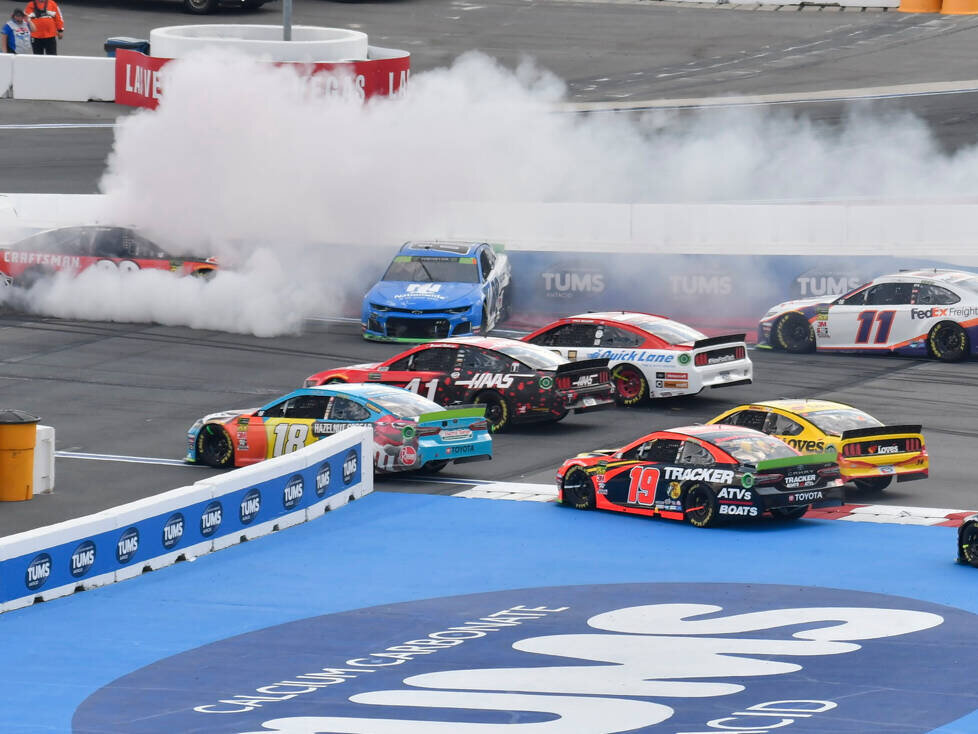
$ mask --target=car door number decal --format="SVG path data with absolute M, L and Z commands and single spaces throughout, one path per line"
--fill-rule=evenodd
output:
M 661 472 L 656 468 L 648 467 L 635 467 L 630 470 L 630 480 L 627 503 L 643 505 L 650 507 L 654 505 L 656 490 Z
M 426 395 L 427 399 L 434 401 L 438 386 L 439 380 L 435 378 L 423 384 L 426 389 Z M 422 385 L 420 378 L 414 378 L 405 385 L 405 389 L 406 389 L 420 395 L 420 389 Z
M 278 456 L 284 454 L 291 453 L 304 447 L 308 436 L 309 426 L 305 424 L 278 423 L 274 428 L 275 439 L 273 449 L 273 456 Z
M 873 341 L 877 344 L 882 344 L 888 342 L 891 329 L 896 312 L 892 310 L 884 311 L 867 310 L 859 313 L 857 317 L 859 324 L 854 343 L 864 344 L 869 342 L 874 322 L 877 326 L 876 335 Z

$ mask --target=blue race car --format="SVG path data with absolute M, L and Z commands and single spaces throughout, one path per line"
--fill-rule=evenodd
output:
M 363 300 L 361 322 L 363 338 L 372 340 L 406 342 L 420 342 L 460 335 L 485 335 L 505 318 L 509 310 L 511 270 L 507 256 L 487 243 L 433 241 L 404 243 L 380 281 L 368 291 Z
M 416 470 L 439 471 L 451 461 L 459 463 L 492 459 L 492 442 L 484 415 L 485 406 L 459 406 L 448 409 L 405 389 L 384 385 L 362 384 L 338 384 L 295 390 L 258 409 L 235 410 L 211 414 L 195 422 L 188 431 L 186 461 L 217 467 L 241 467 L 291 452 L 350 427 L 372 426 L 374 433 L 374 462 L 378 472 L 388 472 Z

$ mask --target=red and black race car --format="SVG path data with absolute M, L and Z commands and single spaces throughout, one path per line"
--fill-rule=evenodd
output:
M 800 518 L 812 506 L 840 505 L 843 500 L 842 482 L 834 453 L 802 455 L 781 440 L 755 430 L 729 425 L 695 425 L 653 432 L 621 448 L 585 453 L 565 462 L 556 473 L 560 502 L 582 509 L 596 508 L 687 521 L 698 527 L 707 527 L 727 518 L 756 517 L 766 512 L 779 519 L 790 520 Z
M 615 402 L 606 358 L 572 362 L 546 349 L 515 340 L 491 337 L 457 337 L 418 345 L 383 362 L 354 365 L 316 373 L 305 380 L 304 387 L 340 382 L 370 382 L 399 386 L 420 394 L 443 406 L 474 403 L 486 405 L 486 418 L 492 432 L 502 431 L 512 423 L 561 420 L 571 411 L 577 413 L 610 406 Z

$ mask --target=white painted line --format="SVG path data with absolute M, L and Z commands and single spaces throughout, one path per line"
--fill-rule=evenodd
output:
M 873 523 L 882 524 L 893 524 L 923 526 L 937 525 L 944 521 L 948 518 L 902 516 L 898 515 L 851 514 L 847 516 L 835 518 L 840 521 Z
M 147 457 L 139 457 L 108 454 L 101 454 L 67 451 L 55 451 L 55 458 L 78 459 L 100 461 L 108 461 L 126 463 L 183 466 L 199 468 L 199 465 L 191 464 L 184 462 L 183 460 Z
M 5 130 L 33 130 L 56 129 L 99 129 L 114 128 L 117 123 L 22 123 L 20 124 L 0 124 L 0 129 Z
M 868 505 L 852 509 L 852 515 L 867 515 L 914 518 L 933 519 L 940 521 L 946 520 L 948 515 L 967 512 L 966 510 L 916 507 L 909 506 L 881 505 Z

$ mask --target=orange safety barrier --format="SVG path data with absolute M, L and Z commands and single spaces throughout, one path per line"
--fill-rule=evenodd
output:
M 0 410 L 0 501 L 19 501 L 30 500 L 33 495 L 34 450 L 36 442 L 36 426 L 40 419 L 25 412 L 17 410 Z
M 940 12 L 944 14 L 963 15 L 978 14 L 978 0 L 943 0 Z

